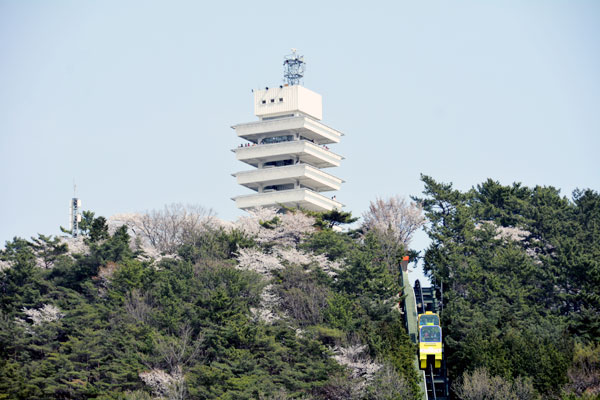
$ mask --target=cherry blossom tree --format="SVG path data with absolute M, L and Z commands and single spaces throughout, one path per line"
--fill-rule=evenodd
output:
M 244 248 L 239 250 L 238 255 L 238 268 L 255 272 L 265 276 L 270 277 L 273 271 L 282 269 L 283 267 L 276 255 L 265 253 L 262 250 L 253 248 Z
M 361 378 L 368 382 L 372 379 L 374 375 L 382 366 L 382 365 L 372 360 L 368 353 L 368 346 L 360 343 L 351 343 L 345 347 L 337 346 L 332 349 L 334 355 L 333 358 L 341 365 L 347 366 L 351 370 L 352 378 Z
M 396 195 L 386 200 L 378 198 L 370 203 L 369 210 L 363 214 L 363 226 L 366 230 L 375 231 L 381 235 L 388 237 L 396 243 L 408 247 L 415 231 L 422 227 L 425 221 L 421 206 L 413 202 L 409 203 L 403 198 Z
M 47 304 L 39 309 L 33 309 L 23 308 L 23 313 L 29 317 L 35 327 L 47 322 L 52 322 L 60 319 L 64 317 L 64 315 L 59 308 L 51 304 Z
M 422 227 L 425 221 L 422 211 L 422 207 L 416 203 L 408 203 L 405 199 L 398 196 L 394 196 L 386 200 L 379 198 L 370 203 L 369 210 L 363 214 L 363 228 L 366 233 L 371 232 L 377 237 L 380 244 L 385 255 L 385 261 L 390 271 L 395 273 L 397 260 L 403 250 L 407 249 L 415 231 Z
M 146 239 L 153 247 L 162 252 L 169 253 L 174 253 L 179 246 L 193 239 L 197 235 L 201 234 L 213 226 L 215 217 L 212 211 L 196 205 L 184 205 L 179 203 L 175 203 L 170 205 L 166 205 L 162 210 L 155 210 L 149 211 L 143 214 L 131 214 L 128 216 L 122 216 L 122 222 L 128 225 L 135 235 Z
M 16 317 L 15 322 L 19 325 L 24 328 L 27 333 L 34 334 L 34 330 L 30 328 L 47 323 L 57 321 L 65 316 L 58 307 L 50 304 L 47 304 L 38 309 L 23 307 L 22 311 L 28 318 L 31 322 L 31 324 L 20 318 Z
M 314 232 L 315 218 L 304 214 L 300 211 L 289 211 L 282 214 L 278 213 L 276 208 L 256 208 L 249 211 L 249 215 L 242 217 L 236 222 L 235 227 L 250 236 L 254 237 L 257 243 L 261 244 L 276 243 L 280 246 L 295 246 L 307 235 Z
M 153 369 L 149 371 L 141 372 L 139 375 L 140 379 L 152 390 L 153 395 L 161 399 L 177 400 L 184 399 L 186 394 L 184 377 L 180 368 L 179 368 L 171 373 L 168 373 L 161 369 Z

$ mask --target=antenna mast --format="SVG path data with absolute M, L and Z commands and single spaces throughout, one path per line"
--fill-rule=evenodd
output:
M 70 226 L 73 237 L 77 237 L 79 233 L 79 224 L 81 221 L 81 200 L 76 197 L 76 185 L 74 181 L 73 183 L 74 191 L 70 206 Z
M 305 61 L 303 56 L 297 54 L 295 48 L 292 48 L 292 54 L 288 55 L 284 57 L 284 82 L 292 86 L 301 84 L 304 76 L 306 65 Z

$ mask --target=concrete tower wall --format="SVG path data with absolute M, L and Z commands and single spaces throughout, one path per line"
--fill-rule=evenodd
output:
M 288 114 L 301 113 L 318 120 L 322 120 L 322 96 L 310 90 L 298 85 L 278 87 L 254 91 L 255 115 L 261 118 Z

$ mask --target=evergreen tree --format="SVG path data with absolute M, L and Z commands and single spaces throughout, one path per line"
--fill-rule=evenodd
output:
M 56 237 L 46 236 L 39 233 L 38 238 L 32 237 L 31 247 L 36 254 L 36 256 L 42 259 L 46 268 L 51 268 L 56 261 L 58 257 L 68 252 L 68 248 L 67 244 L 61 242 L 60 238 Z
M 598 296 L 597 263 L 593 260 L 598 250 L 597 223 L 600 210 L 597 193 L 588 190 L 575 192 L 573 202 L 560 195 L 559 191 L 551 187 L 526 188 L 519 184 L 504 186 L 491 179 L 464 193 L 456 190 L 449 184 L 439 183 L 423 175 L 425 197 L 415 199 L 422 203 L 430 224 L 427 230 L 432 242 L 425 254 L 425 270 L 444 290 L 442 323 L 445 331 L 446 354 L 451 374 L 457 378 L 465 371 L 483 367 L 493 374 L 512 380 L 520 376 L 531 378 L 536 389 L 546 394 L 557 393 L 567 381 L 567 370 L 572 358 L 573 340 L 570 332 L 584 340 L 598 340 Z

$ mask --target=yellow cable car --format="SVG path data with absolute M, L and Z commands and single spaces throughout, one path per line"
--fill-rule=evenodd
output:
M 439 316 L 431 312 L 427 312 L 423 314 L 418 315 L 419 330 L 419 356 L 420 368 L 424 370 L 427 369 L 428 364 L 433 366 L 436 369 L 441 368 L 442 356 L 442 332 L 439 323 Z

